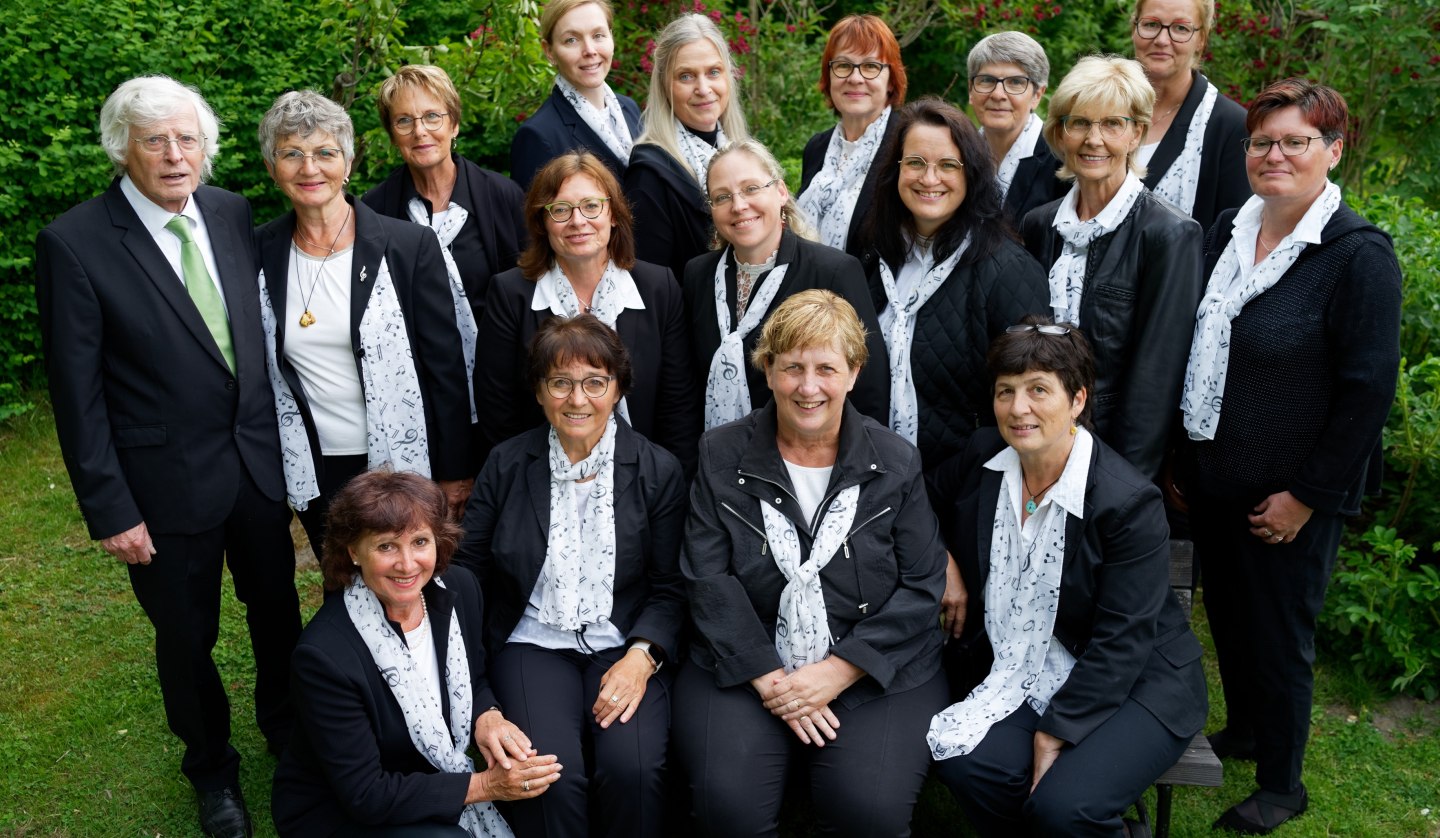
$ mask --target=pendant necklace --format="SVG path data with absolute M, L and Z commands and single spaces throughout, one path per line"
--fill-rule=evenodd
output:
M 1024 503 L 1024 509 L 1027 515 L 1033 515 L 1038 508 L 1037 498 L 1043 495 L 1058 482 L 1060 478 L 1058 477 L 1039 492 L 1030 492 L 1028 485 L 1028 480 L 1024 475 L 1022 469 L 1022 483 L 1026 491 L 1029 495 L 1029 499 Z
M 298 321 L 301 327 L 308 327 L 314 324 L 317 319 L 310 309 L 310 303 L 322 277 L 324 265 L 335 251 L 335 247 L 348 225 L 353 209 L 347 204 L 347 216 L 312 276 L 310 291 L 303 301 L 304 310 Z M 322 247 L 309 240 L 301 230 L 297 221 L 295 232 L 307 245 L 318 250 Z M 292 236 L 292 247 L 298 255 L 299 249 Z M 301 265 L 297 260 L 297 275 Z

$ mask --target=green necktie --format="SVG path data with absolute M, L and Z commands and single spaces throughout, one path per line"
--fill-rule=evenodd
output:
M 183 279 L 188 292 L 216 342 L 231 371 L 235 372 L 235 361 L 230 328 L 219 292 L 209 273 L 202 254 L 192 235 L 188 219 L 178 214 L 164 226 L 180 239 Z

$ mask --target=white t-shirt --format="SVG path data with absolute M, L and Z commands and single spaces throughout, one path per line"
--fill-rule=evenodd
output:
M 814 523 L 816 509 L 824 498 L 834 466 L 820 467 L 805 467 L 784 461 L 796 493 L 796 497 L 807 524 Z
M 351 275 L 353 248 L 339 251 L 324 260 L 292 248 L 287 280 L 284 355 L 297 372 L 309 404 L 323 456 L 365 455 L 368 451 L 365 404 L 351 334 Z M 315 319 L 312 325 L 301 327 L 299 321 L 307 309 Z

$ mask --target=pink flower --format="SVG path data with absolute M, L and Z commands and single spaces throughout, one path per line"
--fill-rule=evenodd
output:
M 714 21 L 718 22 L 722 20 L 722 13 L 718 10 L 713 10 L 708 14 Z
M 529 115 L 522 111 L 516 114 L 515 119 L 517 123 L 523 123 L 528 116 Z
M 1281 29 L 1278 27 L 1271 27 L 1268 33 L 1272 38 L 1279 38 L 1281 34 Z
M 1411 71 L 1410 77 L 1414 80 L 1418 80 L 1421 78 L 1421 74 L 1417 71 Z
M 796 32 L 796 26 L 793 24 L 786 24 L 786 31 L 792 34 Z

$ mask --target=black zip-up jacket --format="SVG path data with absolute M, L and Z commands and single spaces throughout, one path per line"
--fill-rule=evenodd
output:
M 918 451 L 899 437 L 845 403 L 838 456 L 821 509 L 839 492 L 860 484 L 859 504 L 849 538 L 820 573 L 832 638 L 832 652 L 868 674 L 838 697 L 839 705 L 852 708 L 877 697 L 902 692 L 927 682 L 938 670 L 942 639 L 938 623 L 939 603 L 945 584 L 946 555 L 925 489 Z M 780 597 L 785 581 L 764 536 L 762 504 L 771 505 L 793 521 L 807 562 L 817 527 L 802 519 L 793 487 L 777 447 L 774 403 L 705 434 L 700 445 L 700 468 L 694 485 L 681 558 L 696 634 L 690 657 L 701 667 L 715 672 L 719 687 L 740 686 L 781 666 L 773 641 Z
M 1171 434 L 1178 425 L 1180 397 L 1195 325 L 1196 311 L 1205 289 L 1202 271 L 1203 229 L 1191 218 L 1147 190 L 1138 195 L 1129 213 L 1115 231 L 1090 243 L 1081 302 L 1080 326 L 1095 352 L 1096 382 L 1090 400 L 1096 434 L 1152 480 L 1158 476 Z M 1053 227 L 1060 200 L 1031 211 L 1021 227 L 1025 246 L 1047 271 L 1060 256 L 1064 242 Z

